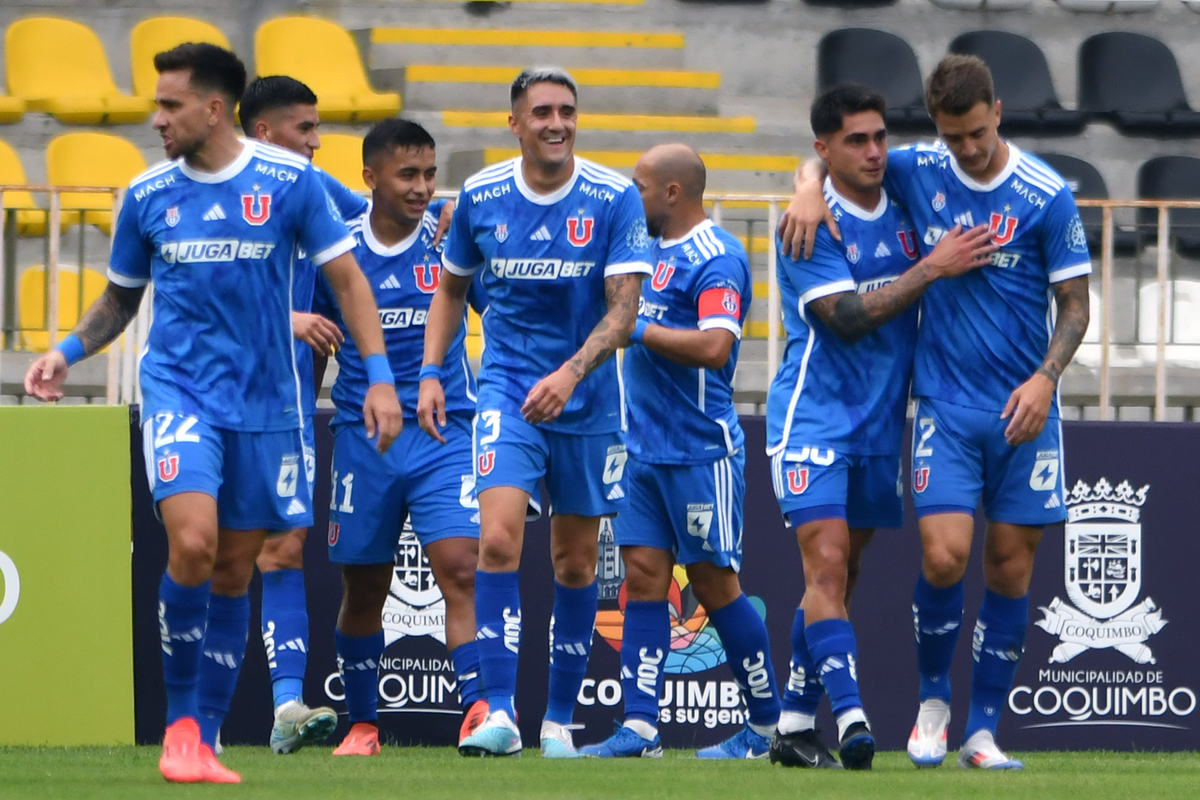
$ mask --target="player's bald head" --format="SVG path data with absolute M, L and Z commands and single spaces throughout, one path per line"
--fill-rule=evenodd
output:
M 641 158 L 644 167 L 660 184 L 677 183 L 681 188 L 685 199 L 693 201 L 702 201 L 706 185 L 706 168 L 698 153 L 688 145 L 680 143 L 671 143 L 656 146 L 647 151 Z

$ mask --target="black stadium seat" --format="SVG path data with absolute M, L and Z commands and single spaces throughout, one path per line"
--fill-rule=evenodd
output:
M 881 93 L 888 102 L 886 121 L 891 130 L 910 132 L 932 132 L 934 128 L 925 109 L 923 84 L 916 56 L 907 42 L 893 34 L 871 29 L 850 28 L 831 31 L 822 38 L 818 47 L 818 92 L 823 92 L 841 83 L 852 82 L 863 84 Z
M 1035 42 L 1016 34 L 993 30 L 982 30 L 964 33 L 954 39 L 948 48 L 951 53 L 974 55 L 982 59 L 991 70 L 997 96 L 1002 102 L 1002 125 L 1005 132 L 1035 135 L 1078 133 L 1086 123 L 1087 115 L 1083 112 L 1064 109 L 1057 98 L 1045 56 Z
M 1200 200 L 1200 158 L 1185 156 L 1160 156 L 1147 161 L 1139 168 L 1137 178 L 1137 192 L 1139 198 L 1160 200 L 1173 199 Z M 1192 258 L 1200 258 L 1200 209 L 1177 209 L 1170 212 L 1170 226 L 1175 245 L 1180 253 Z M 1158 210 L 1154 208 L 1138 209 L 1138 227 L 1144 243 L 1154 242 L 1158 234 Z
M 1167 45 L 1153 37 L 1127 32 L 1106 32 L 1089 37 L 1080 46 L 1078 64 L 1080 108 L 1111 119 L 1126 132 L 1165 135 L 1189 135 L 1200 132 L 1200 114 L 1189 107 L 1176 60 Z
M 1053 153 L 1036 154 L 1063 177 L 1077 199 L 1108 199 L 1110 195 L 1102 175 L 1092 164 L 1077 157 Z M 1080 216 L 1087 233 L 1089 248 L 1094 255 L 1099 255 L 1102 242 L 1102 227 L 1103 211 L 1099 208 L 1079 208 Z M 1119 228 L 1114 223 L 1114 252 L 1118 255 L 1134 255 L 1138 250 L 1139 241 L 1136 232 L 1128 228 Z

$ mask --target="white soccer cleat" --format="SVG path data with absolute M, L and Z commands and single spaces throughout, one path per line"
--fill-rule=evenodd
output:
M 279 706 L 275 712 L 275 720 L 270 737 L 270 747 L 276 754 L 289 754 L 306 745 L 319 743 L 332 734 L 337 725 L 337 716 L 333 709 L 326 707 L 310 709 L 298 700 L 290 700 Z
M 479 727 L 459 743 L 458 749 L 462 756 L 501 756 L 520 755 L 522 743 L 518 728 L 505 711 L 499 710 L 489 714 Z
M 540 742 L 543 758 L 562 759 L 582 758 L 573 742 L 572 729 L 581 729 L 582 725 L 564 725 L 546 720 L 542 724 L 540 735 Z
M 939 699 L 930 699 L 921 703 L 917 719 L 909 738 L 907 749 L 910 759 L 916 767 L 937 767 L 943 762 L 947 754 L 947 731 L 950 720 L 950 709 L 947 703 Z
M 1024 770 L 1024 763 L 1010 758 L 995 744 L 993 734 L 989 731 L 981 729 L 968 738 L 959 751 L 958 762 L 959 767 L 970 769 L 1005 770 Z

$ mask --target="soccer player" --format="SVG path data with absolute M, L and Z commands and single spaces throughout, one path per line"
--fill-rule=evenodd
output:
M 141 363 L 145 451 L 150 482 L 169 540 L 168 566 L 160 588 L 159 618 L 167 693 L 167 727 L 159 768 L 168 781 L 238 783 L 241 777 L 219 764 L 212 749 L 235 687 L 249 627 L 248 585 L 265 533 L 311 525 L 311 507 L 303 461 L 301 404 L 291 342 L 290 297 L 294 249 L 302 247 L 330 280 L 359 349 L 368 353 L 372 384 L 364 401 L 364 424 L 385 452 L 399 432 L 402 421 L 371 290 L 350 253 L 354 241 L 304 158 L 271 145 L 237 138 L 232 112 L 245 87 L 245 68 L 233 53 L 212 45 L 189 43 L 158 54 L 155 126 L 169 158 L 133 180 L 116 226 L 108 287 L 68 337 L 29 367 L 25 390 L 44 400 L 58 399 L 70 365 L 112 341 L 135 314 L 148 281 L 155 281 L 154 322 Z
M 262 576 L 261 631 L 272 682 L 274 720 L 269 743 L 275 753 L 290 753 L 307 744 L 323 741 L 337 726 L 337 713 L 329 707 L 308 708 L 303 701 L 303 683 L 307 661 L 309 632 L 303 569 L 303 550 L 308 529 L 297 528 L 266 539 L 256 562 Z M 317 98 L 308 86 L 288 76 L 266 76 L 251 81 L 241 99 L 239 114 L 245 136 L 283 147 L 309 159 L 320 146 Z M 292 321 L 304 419 L 305 466 L 312 489 L 316 460 L 313 416 L 320 382 L 329 354 L 345 340 L 341 329 L 327 317 L 311 313 L 317 270 L 306 258 L 298 258 L 293 274 Z M 318 168 L 312 167 L 345 220 L 359 217 L 366 210 L 367 201 Z
M 475 410 L 476 388 L 465 350 L 463 327 L 449 347 L 444 383 L 447 423 L 443 430 L 446 445 L 435 442 L 414 425 L 407 426 L 393 449 L 381 457 L 361 431 L 361 399 L 367 389 L 367 375 L 357 348 L 348 343 L 336 353 L 340 370 L 331 394 L 337 409 L 329 539 L 331 561 L 342 564 L 344 592 L 335 634 L 351 729 L 333 755 L 377 755 L 378 665 L 385 646 L 380 616 L 390 589 L 397 545 L 406 516 L 411 520 L 446 602 L 446 637 L 464 706 L 469 711 L 480 701 L 474 609 L 474 586 L 479 530 L 473 491 L 471 420 Z M 435 142 L 426 130 L 415 122 L 391 118 L 376 125 L 363 140 L 364 179 L 373 192 L 369 212 L 349 222 L 356 239 L 355 255 L 374 290 L 384 327 L 387 350 L 405 415 L 415 419 L 426 316 L 442 270 L 440 249 L 433 244 L 441 203 L 431 207 L 436 180 Z M 316 308 L 341 322 L 321 284 Z
M 716 629 L 748 708 L 748 723 L 729 740 L 697 752 L 699 758 L 734 759 L 765 758 L 780 711 L 766 625 L 742 591 L 738 577 L 741 562 L 744 483 L 744 436 L 734 407 L 732 385 L 743 322 L 748 312 L 752 291 L 750 267 L 743 247 L 735 238 L 708 220 L 702 205 L 707 173 L 702 159 L 687 145 L 669 144 L 650 149 L 637 162 L 632 176 L 644 204 L 655 272 L 639 304 L 639 317 L 623 362 L 628 388 L 627 478 L 630 509 L 614 522 L 614 535 L 625 564 L 627 600 L 621 654 L 621 671 L 626 714 L 624 724 L 606 741 L 580 749 L 582 754 L 600 757 L 662 757 L 657 725 L 664 675 L 662 667 L 670 645 L 668 595 L 674 564 L 683 564 L 694 592 Z
M 814 101 L 810 116 L 817 154 L 828 170 L 823 193 L 843 233 L 841 244 L 821 228 L 811 259 L 803 261 L 778 254 L 777 269 L 788 339 L 784 357 L 768 394 L 768 445 L 775 492 L 788 525 L 795 528 L 804 568 L 806 590 L 793 620 L 791 673 L 770 758 L 787 766 L 870 769 L 876 744 L 862 707 L 855 665 L 858 650 L 847 610 L 864 550 L 878 527 L 897 528 L 903 523 L 900 454 L 917 326 L 916 300 L 936 281 L 982 265 L 992 251 L 987 226 L 951 231 L 927 258 L 918 261 L 917 236 L 906 210 L 882 189 L 888 156 L 884 98 L 866 87 L 847 84 L 829 90 Z M 837 722 L 841 764 L 824 748 L 813 726 L 821 694 L 828 693 Z
M 526 69 L 512 82 L 510 128 L 520 142 L 521 156 L 478 172 L 465 182 L 446 242 L 442 277 L 429 310 L 418 406 L 420 427 L 441 442 L 447 421 L 444 381 L 455 367 L 444 360 L 461 324 L 470 277 L 481 270 L 490 305 L 483 319 L 485 341 L 474 430 L 474 463 L 481 521 L 475 604 L 481 678 L 490 712 L 483 724 L 459 744 L 463 755 L 511 755 L 522 750 L 513 708 L 522 622 L 518 578 L 527 502 L 544 476 L 552 506 L 550 545 L 555 574 L 549 695 L 540 737 L 544 757 L 578 758 L 569 727 L 590 651 L 597 603 L 596 572 L 599 520 L 626 507 L 623 389 L 612 356 L 633 331 L 649 243 L 640 198 L 628 179 L 574 155 L 577 92 L 574 80 L 559 68 Z
M 986 267 L 933 285 L 923 296 L 913 378 L 914 416 L 912 481 L 923 546 L 923 566 L 914 594 L 921 705 L 907 750 L 917 766 L 936 766 L 945 759 L 950 696 L 949 671 L 963 615 L 963 579 L 973 537 L 973 513 L 982 496 L 985 519 L 984 578 L 986 590 L 972 641 L 974 664 L 965 736 L 957 761 L 963 768 L 1022 769 L 995 744 L 995 733 L 1023 648 L 1028 619 L 1028 587 L 1043 526 L 1065 519 L 1061 426 L 1057 398 L 1057 382 L 1081 341 L 1089 322 L 1088 279 L 1091 270 L 1085 234 L 1069 189 L 1053 169 L 998 136 L 1001 111 L 987 66 L 976 57 L 951 55 L 942 60 L 926 82 L 926 102 L 941 141 L 892 151 L 886 188 L 907 206 L 917 226 L 919 247 L 926 252 L 959 225 L 988 224 L 996 249 Z M 821 213 L 810 174 L 790 207 L 784 243 L 800 248 Z

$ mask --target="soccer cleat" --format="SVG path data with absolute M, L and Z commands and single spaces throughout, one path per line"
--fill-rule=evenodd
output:
M 850 770 L 871 770 L 876 743 L 873 735 L 866 722 L 857 722 L 850 725 L 846 730 L 840 741 L 839 755 L 844 768 Z
M 582 726 L 560 724 L 549 721 L 543 721 L 540 736 L 540 744 L 543 758 L 562 759 L 580 758 L 581 756 L 574 745 L 571 730 L 582 728 Z
M 776 732 L 770 743 L 770 763 L 780 763 L 786 767 L 844 769 L 820 739 L 819 732 L 814 729 L 784 734 Z
M 603 758 L 663 758 L 663 750 L 660 737 L 656 734 L 653 740 L 646 739 L 631 728 L 622 725 L 617 727 L 615 733 L 607 739 L 599 743 L 582 747 L 579 751 L 583 756 Z
M 461 755 L 468 756 L 500 756 L 519 755 L 522 748 L 520 733 L 515 724 L 504 710 L 490 713 L 475 731 L 460 742 L 458 748 Z
M 950 719 L 950 707 L 945 701 L 936 698 L 923 701 L 920 705 L 918 716 L 909 738 L 907 749 L 911 762 L 918 767 L 937 767 L 943 762 L 947 754 L 947 731 Z
M 242 779 L 239 774 L 223 766 L 218 760 L 212 749 L 208 745 L 201 744 L 199 751 L 199 762 L 201 766 L 201 782 L 225 784 L 240 784 Z
M 378 738 L 378 729 L 376 725 L 364 722 L 354 724 L 339 746 L 333 752 L 334 756 L 356 755 L 363 756 L 371 756 L 380 754 L 380 746 Z
M 977 731 L 965 741 L 959 752 L 958 759 L 958 767 L 970 769 L 1005 770 L 1021 770 L 1025 768 L 1023 762 L 1011 759 L 995 744 L 993 734 L 985 729 Z
M 460 743 L 474 732 L 482 723 L 486 718 L 489 712 L 489 708 L 486 700 L 477 700 L 466 710 L 462 724 L 459 733 L 459 741 Z
M 160 772 L 167 781 L 185 783 L 194 783 L 203 781 L 203 766 L 200 759 L 201 744 L 198 723 L 193 717 L 182 717 L 166 728 L 163 741 L 163 749 L 159 764 Z
M 743 729 L 733 736 L 719 744 L 697 751 L 696 757 L 702 759 L 760 759 L 767 758 L 770 750 L 770 740 L 754 731 L 747 724 Z
M 275 720 L 270 737 L 270 747 L 276 754 L 288 754 L 294 752 L 303 746 L 322 742 L 333 732 L 337 725 L 337 714 L 333 709 L 326 707 L 311 709 L 296 700 L 290 700 L 276 708 Z

